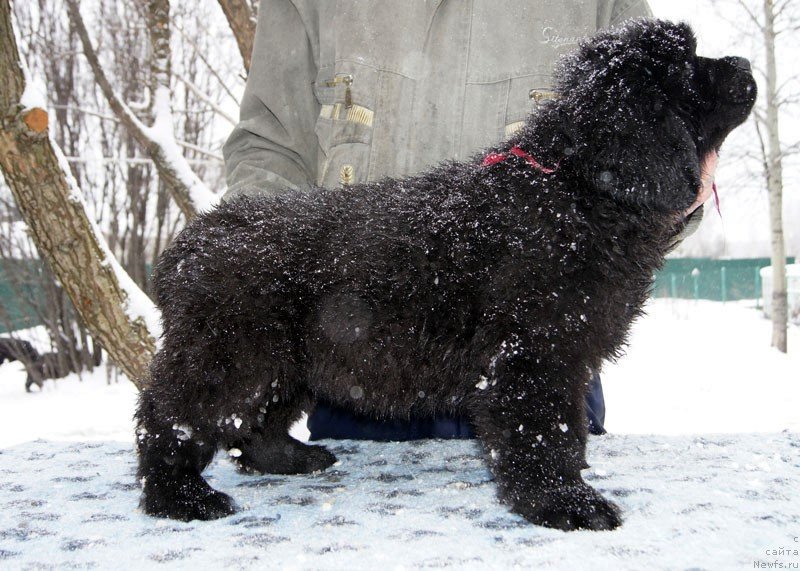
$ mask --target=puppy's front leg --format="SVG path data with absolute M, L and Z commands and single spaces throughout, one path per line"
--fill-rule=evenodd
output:
M 567 530 L 581 529 L 604 530 L 616 528 L 621 522 L 618 508 L 583 481 L 579 471 L 585 466 L 586 418 L 584 407 L 585 383 L 588 376 L 585 367 L 568 367 L 561 363 L 548 364 L 520 356 L 526 353 L 521 350 L 515 355 L 505 355 L 496 361 L 491 377 L 478 382 L 473 417 L 479 436 L 489 452 L 501 499 L 511 505 L 512 510 L 535 524 Z

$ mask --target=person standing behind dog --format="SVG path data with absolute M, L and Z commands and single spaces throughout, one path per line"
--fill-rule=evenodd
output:
M 381 0 L 261 0 L 251 68 L 240 110 L 240 120 L 224 147 L 228 187 L 224 201 L 243 195 L 274 194 L 317 186 L 334 187 L 414 174 L 448 159 L 464 159 L 512 134 L 540 101 L 557 95 L 551 91 L 551 74 L 558 57 L 574 48 L 579 39 L 630 18 L 652 16 L 646 0 L 407 0 L 400 2 Z M 313 438 L 365 438 L 385 440 L 467 436 L 470 428 L 460 419 L 445 418 L 382 422 L 360 417 L 322 404 L 308 421 Z M 601 433 L 605 410 L 599 376 L 594 372 L 587 404 L 591 432 Z

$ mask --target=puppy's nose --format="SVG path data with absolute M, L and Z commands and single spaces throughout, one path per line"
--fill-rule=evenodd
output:
M 741 57 L 731 57 L 727 58 L 733 66 L 740 70 L 748 72 L 752 71 L 751 70 L 751 65 L 749 60 L 745 58 Z

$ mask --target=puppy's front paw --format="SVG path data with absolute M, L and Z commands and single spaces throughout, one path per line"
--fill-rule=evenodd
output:
M 514 503 L 511 509 L 533 523 L 566 531 L 582 529 L 591 530 L 609 530 L 617 528 L 622 522 L 619 508 L 586 484 L 580 484 L 538 491 L 529 495 L 529 501 L 519 501 Z

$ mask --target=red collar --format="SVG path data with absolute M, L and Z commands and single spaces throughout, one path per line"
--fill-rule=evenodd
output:
M 522 150 L 519 146 L 515 146 L 510 149 L 509 153 L 489 153 L 484 159 L 482 163 L 483 167 L 491 166 L 504 161 L 512 155 L 523 158 L 534 168 L 545 174 L 552 174 L 559 168 L 558 164 L 551 168 L 545 167 L 538 162 L 533 156 Z M 715 182 L 712 186 L 716 209 L 721 217 L 721 213 L 720 201 Z
M 515 146 L 510 149 L 509 153 L 491 153 L 486 156 L 481 164 L 484 168 L 504 161 L 512 155 L 525 159 L 532 167 L 541 172 L 547 174 L 553 173 L 558 169 L 558 165 L 551 168 L 541 165 L 534 157 L 517 146 Z

